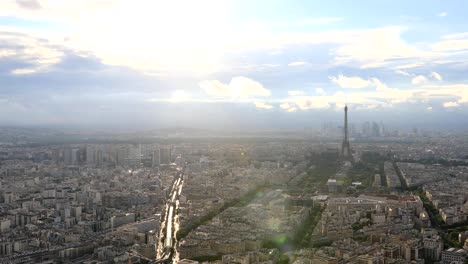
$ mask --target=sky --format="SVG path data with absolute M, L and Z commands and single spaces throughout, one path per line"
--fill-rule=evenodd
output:
M 245 129 L 249 128 L 290 129 L 319 126 L 325 122 L 341 122 L 344 104 L 349 106 L 350 122 L 376 121 L 397 127 L 467 128 L 468 111 L 468 2 L 460 0 L 446 1 L 418 1 L 382 0 L 378 1 L 238 0 L 161 1 L 157 0 L 1 0 L 0 8 L 0 123 L 4 125 L 125 127 L 134 128 L 190 127 L 216 129 Z

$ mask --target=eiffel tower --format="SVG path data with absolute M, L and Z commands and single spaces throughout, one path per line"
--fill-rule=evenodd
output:
M 347 112 L 348 114 L 348 109 L 347 105 L 345 105 L 344 110 L 345 114 L 344 123 L 344 138 L 342 143 L 341 154 L 341 158 L 344 160 L 353 161 L 352 152 L 351 154 L 351 149 L 349 141 L 348 130 L 348 117 Z

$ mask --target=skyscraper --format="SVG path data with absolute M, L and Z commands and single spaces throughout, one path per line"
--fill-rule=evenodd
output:
M 72 165 L 72 149 L 70 148 L 65 148 L 63 152 L 63 158 L 65 165 Z
M 160 164 L 170 164 L 172 161 L 172 152 L 170 147 L 166 147 L 164 148 L 160 148 Z
M 94 146 L 90 145 L 89 145 L 87 146 L 86 147 L 86 161 L 87 165 L 95 165 L 96 161 L 96 151 Z
M 343 159 L 350 160 L 352 159 L 351 149 L 350 147 L 348 131 L 348 117 L 347 112 L 348 114 L 348 109 L 347 105 L 345 105 L 344 110 L 345 114 L 344 123 L 344 137 L 341 150 L 341 156 Z
M 127 159 L 128 155 L 128 149 L 126 147 L 120 146 L 116 151 L 116 164 L 119 165 L 124 165 L 124 161 Z
M 160 152 L 159 148 L 155 150 L 154 149 L 152 156 L 152 166 L 154 167 L 158 167 L 161 163 L 160 156 Z
M 103 163 L 103 153 L 102 149 L 98 149 L 96 152 L 96 156 L 95 161 L 96 159 L 96 165 L 101 166 Z
M 141 145 L 139 144 L 134 144 L 136 145 L 131 145 L 128 149 L 128 156 L 126 160 L 126 165 L 137 166 L 141 164 Z
M 78 164 L 79 156 L 79 149 L 71 148 L 66 148 L 64 151 L 64 161 L 65 165 L 76 165 Z

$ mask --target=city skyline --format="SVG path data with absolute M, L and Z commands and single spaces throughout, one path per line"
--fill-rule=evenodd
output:
M 418 126 L 434 128 L 468 128 L 461 120 L 467 118 L 468 78 L 465 73 L 467 69 L 468 32 L 464 2 L 414 1 L 410 3 L 396 1 L 361 1 L 357 4 L 329 1 L 321 3 L 298 1 L 293 4 L 280 1 L 204 1 L 190 2 L 138 1 L 101 1 L 7 0 L 0 3 L 0 83 L 1 95 L 0 122 L 5 125 L 58 126 L 113 128 L 126 125 L 153 128 L 173 127 L 183 122 L 188 127 L 228 128 L 278 128 L 319 126 L 323 119 L 339 121 L 342 107 L 347 103 L 354 114 L 354 121 L 381 120 L 399 127 Z
M 0 263 L 11 264 L 395 264 L 468 264 L 468 121 L 468 1 L 413 0 L 324 0 L 0 0 Z

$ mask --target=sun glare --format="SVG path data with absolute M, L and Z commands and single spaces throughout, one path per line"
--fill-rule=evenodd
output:
M 227 22 L 224 16 L 225 5 L 215 1 L 151 1 L 140 1 L 137 6 L 132 2 L 123 2 L 107 12 L 100 12 L 82 22 L 69 41 L 78 48 L 93 49 L 104 62 L 116 65 L 130 65 L 134 68 L 146 71 L 159 71 L 164 70 L 195 73 L 205 73 L 210 72 L 220 65 L 225 45 L 226 39 L 222 34 L 226 34 Z
M 183 90 L 177 90 L 173 92 L 170 99 L 171 102 L 176 102 L 174 103 L 186 101 L 190 98 L 190 95 Z

